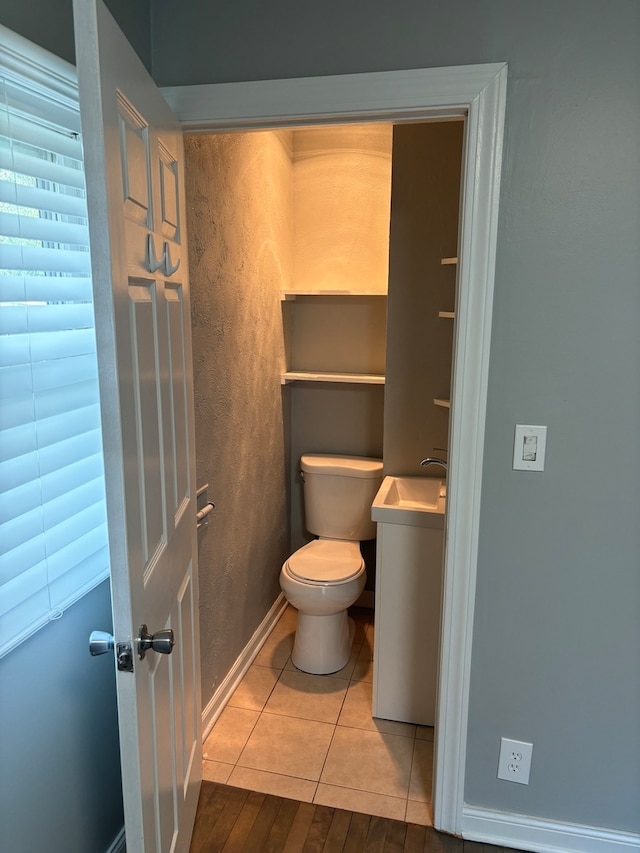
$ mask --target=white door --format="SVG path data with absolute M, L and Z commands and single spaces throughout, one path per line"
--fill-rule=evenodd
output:
M 201 778 L 200 691 L 196 542 L 195 461 L 189 297 L 188 293 L 181 129 L 153 82 L 100 0 L 74 0 L 77 60 L 88 201 L 104 441 L 115 644 L 120 648 L 117 682 L 127 853 L 188 851 Z M 140 627 L 145 623 L 150 633 L 171 629 L 176 643 L 169 655 L 150 650 L 140 659 Z M 127 644 L 132 650 L 133 672 L 127 671 Z

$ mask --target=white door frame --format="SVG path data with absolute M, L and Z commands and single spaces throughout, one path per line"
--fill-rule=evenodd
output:
M 462 116 L 466 117 L 458 259 L 456 319 L 450 429 L 450 459 L 441 636 L 434 784 L 434 824 L 437 829 L 455 834 L 462 833 L 469 691 L 488 372 L 506 88 L 507 65 L 493 64 L 307 78 L 163 88 L 163 93 L 186 132 L 218 132 L 350 122 L 376 121 L 405 122 Z

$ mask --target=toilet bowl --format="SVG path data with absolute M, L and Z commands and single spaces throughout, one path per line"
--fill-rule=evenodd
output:
M 348 617 L 347 610 L 359 597 L 365 585 L 366 573 L 358 542 L 337 540 L 317 539 L 302 547 L 283 564 L 280 576 L 280 586 L 288 601 L 298 609 L 298 620 L 291 660 L 297 668 L 313 674 L 328 674 L 342 669 L 348 662 L 355 632 L 353 620 Z
M 382 461 L 378 459 L 305 453 L 301 460 L 301 472 L 304 484 L 305 518 L 307 529 L 319 537 L 298 549 L 283 565 L 280 574 L 280 586 L 287 600 L 298 609 L 298 621 L 291 660 L 297 668 L 313 674 L 328 674 L 342 669 L 349 659 L 355 628 L 346 611 L 360 596 L 366 581 L 365 564 L 360 551 L 359 541 L 375 537 L 375 527 L 371 521 L 371 503 L 382 481 Z

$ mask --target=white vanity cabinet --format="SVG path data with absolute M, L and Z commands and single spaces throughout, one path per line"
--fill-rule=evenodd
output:
M 376 607 L 374 644 L 373 717 L 431 726 L 435 725 L 435 712 L 439 647 L 443 565 L 444 512 L 405 512 L 396 514 L 400 523 L 378 520 L 377 529 Z

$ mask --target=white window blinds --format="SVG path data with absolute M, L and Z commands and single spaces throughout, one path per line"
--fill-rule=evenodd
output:
M 44 90 L 42 85 L 19 80 L 14 73 L 4 75 L 0 65 L 0 657 L 108 576 L 109 570 L 98 385 L 84 181 L 77 106 Z

